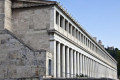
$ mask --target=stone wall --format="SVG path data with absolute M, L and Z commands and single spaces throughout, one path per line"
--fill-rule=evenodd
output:
M 32 48 L 37 49 L 44 49 L 48 51 L 49 51 L 49 36 L 47 31 L 50 26 L 50 8 L 46 7 L 29 7 L 27 8 L 23 8 L 13 9 L 12 12 L 13 13 L 12 16 L 13 20 L 12 18 L 12 23 L 13 23 L 11 28 L 6 28 L 9 30 L 19 38 L 25 42 L 26 44 L 31 46 Z
M 5 16 L 4 11 L 4 0 L 0 0 L 0 30 L 3 30 L 4 28 L 4 14 Z
M 43 50 L 35 51 L 31 48 L 15 37 L 13 34 L 6 30 L 2 31 L 0 31 L 0 79 L 4 79 L 17 78 L 34 77 L 39 77 L 41 75 L 45 75 L 46 65 L 46 51 Z

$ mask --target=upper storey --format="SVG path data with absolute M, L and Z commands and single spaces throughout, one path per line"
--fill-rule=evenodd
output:
M 71 40 L 72 42 L 76 43 L 83 49 L 87 51 L 93 55 L 99 58 L 105 62 L 106 63 L 107 63 L 115 68 L 116 68 L 116 63 L 117 63 L 115 59 L 99 44 L 98 45 L 97 41 L 92 38 L 89 33 L 84 30 L 81 26 L 82 25 L 80 25 L 66 12 L 60 5 L 56 3 L 56 5 L 55 5 L 53 10 L 51 12 L 52 14 L 50 15 L 54 16 L 52 22 L 54 22 L 53 25 L 50 26 L 50 31 L 54 31 L 55 30 L 63 35 L 67 38 Z

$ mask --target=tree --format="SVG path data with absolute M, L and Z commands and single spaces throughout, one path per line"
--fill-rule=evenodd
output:
M 120 50 L 117 48 L 113 49 L 115 50 L 109 50 L 107 47 L 106 50 L 118 63 L 117 66 L 118 76 L 120 76 Z

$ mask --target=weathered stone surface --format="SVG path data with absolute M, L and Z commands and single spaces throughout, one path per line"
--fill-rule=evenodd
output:
M 13 15 L 12 13 L 13 21 L 12 19 L 13 25 L 10 30 L 8 27 L 7 29 L 12 31 L 14 33 L 12 34 L 16 34 L 21 40 L 23 40 L 26 44 L 31 45 L 32 48 L 40 50 L 38 49 L 42 49 L 49 50 L 49 36 L 47 30 L 50 26 L 50 9 L 47 7 L 41 7 L 43 8 L 37 7 L 38 8 L 34 7 L 33 8 L 19 9 L 13 9 Z
M 43 53 L 43 51 L 39 52 L 35 52 L 29 49 L 29 48 L 22 44 L 16 39 L 10 35 L 8 34 L 4 34 L 0 35 L 0 78 L 17 78 L 28 77 L 35 76 L 33 77 L 45 74 L 46 62 L 46 54 L 45 50 Z
M 0 13 L 4 13 L 4 0 L 0 0 Z

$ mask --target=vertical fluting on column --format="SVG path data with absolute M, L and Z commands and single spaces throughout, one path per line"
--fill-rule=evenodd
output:
M 92 59 L 92 78 L 94 75 L 93 71 L 94 73 L 94 64 Z
M 87 55 L 86 57 L 86 74 L 88 77 L 88 66 L 87 59 Z
M 62 76 L 64 79 L 65 75 L 65 45 L 62 45 L 62 58 L 61 56 L 62 62 Z
M 52 62 L 52 71 L 51 71 L 53 76 L 56 77 L 56 41 L 52 40 L 54 41 L 50 41 L 50 51 L 53 55 Z
M 84 75 L 86 75 L 86 58 L 84 54 Z
M 90 77 L 90 59 L 88 57 L 88 64 L 89 62 L 88 69 L 88 77 Z
M 93 59 L 93 77 L 95 77 L 95 61 Z
M 80 66 L 81 70 L 81 74 L 83 74 L 83 62 L 82 53 L 80 56 L 80 61 L 81 59 L 80 63 L 81 65 Z
M 89 76 L 89 57 L 87 58 L 88 66 L 88 78 Z
M 71 47 L 69 50 L 69 77 L 71 77 Z
M 84 62 L 84 55 L 82 55 L 82 56 L 83 68 L 82 67 L 83 71 L 84 76 L 85 75 L 85 71 Z
M 56 55 L 57 59 L 56 63 L 57 61 L 56 65 L 57 69 L 56 71 L 57 73 L 57 77 L 62 77 L 59 75 L 61 75 L 60 71 L 61 73 L 60 62 L 60 44 L 61 43 L 57 42 L 57 54 Z
M 96 77 L 98 78 L 99 73 L 98 70 L 98 61 L 96 64 L 96 75 L 97 73 Z
M 79 53 L 79 75 L 81 75 L 81 53 Z
M 91 58 L 90 60 L 90 77 L 93 77 L 91 76 L 92 74 L 91 71 L 92 73 L 91 64 Z
M 93 60 L 91 58 L 91 77 L 93 77 Z
M 88 58 L 86 56 L 86 74 L 88 77 L 88 65 L 89 67 L 88 62 Z
M 84 57 L 84 75 L 86 75 L 86 68 L 85 63 L 86 65 L 85 54 Z
M 93 60 L 91 60 L 91 77 L 93 77 Z
M 79 76 L 79 53 L 77 51 L 77 62 L 76 60 L 77 64 L 77 73 Z
M 92 77 L 94 77 L 94 60 L 92 60 Z
M 94 71 L 95 76 L 94 74 L 95 79 L 96 77 L 96 60 L 94 63 L 94 68 L 95 66 Z
M 71 73 L 71 77 L 73 77 L 73 50 L 71 48 L 70 58 L 71 56 L 70 63 L 71 61 L 70 65 L 71 63 L 70 67 L 71 65 L 71 71 L 70 69 Z
M 76 51 L 74 51 L 74 63 L 73 61 L 74 65 L 73 64 L 74 67 L 74 77 L 76 77 Z
M 94 59 L 93 61 L 93 78 L 94 76 Z
M 69 48 L 67 47 L 66 60 L 67 63 L 65 64 L 67 65 L 66 68 L 66 72 L 67 76 L 65 77 L 69 77 L 70 74 L 68 73 L 70 72 L 69 69 Z
M 97 62 L 95 62 L 95 78 L 97 78 Z

